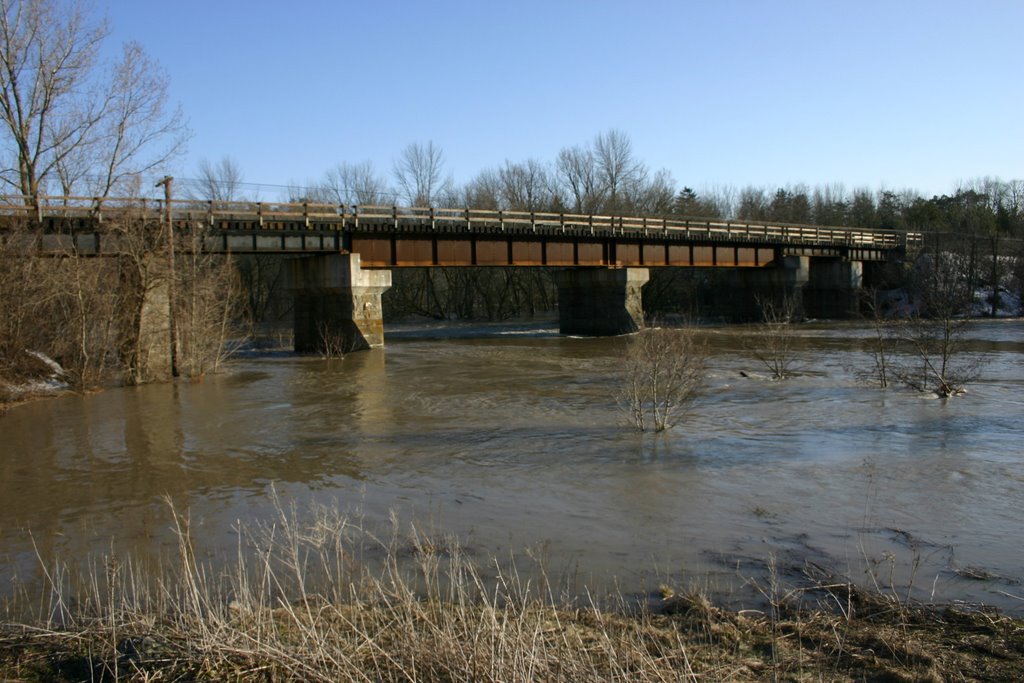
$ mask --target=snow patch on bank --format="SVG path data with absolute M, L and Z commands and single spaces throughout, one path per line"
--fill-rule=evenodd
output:
M 1021 316 L 1021 295 L 1001 286 L 998 289 L 998 306 L 994 317 L 1001 318 L 1009 318 Z M 994 295 L 992 287 L 982 287 L 975 290 L 970 312 L 971 317 L 992 317 L 992 299 Z
M 14 400 L 31 396 L 56 394 L 71 389 L 67 379 L 67 373 L 61 365 L 45 354 L 37 351 L 27 350 L 26 353 L 39 361 L 48 372 L 34 379 L 18 383 L 5 382 L 0 378 L 0 395 L 5 395 Z

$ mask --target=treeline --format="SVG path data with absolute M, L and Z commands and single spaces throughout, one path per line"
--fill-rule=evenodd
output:
M 858 188 L 850 190 L 840 183 L 811 186 L 801 184 L 772 187 L 718 186 L 696 190 L 691 186 L 679 187 L 668 170 L 654 170 L 635 156 L 630 138 L 622 131 L 612 130 L 597 135 L 591 141 L 561 149 L 553 160 L 504 161 L 501 165 L 483 170 L 467 182 L 458 186 L 446 169 L 444 151 L 432 142 L 408 145 L 393 162 L 390 174 L 380 174 L 371 162 L 342 162 L 327 170 L 321 178 L 293 184 L 281 199 L 345 204 L 471 207 L 484 209 L 565 212 L 591 214 L 697 217 L 920 231 L 997 231 L 1006 236 L 1021 237 L 1024 230 L 1024 180 L 1004 180 L 986 177 L 963 183 L 952 193 L 926 198 L 913 189 L 902 190 Z M 192 197 L 225 201 L 255 198 L 246 194 L 242 170 L 228 156 L 215 163 L 203 160 L 189 186 Z

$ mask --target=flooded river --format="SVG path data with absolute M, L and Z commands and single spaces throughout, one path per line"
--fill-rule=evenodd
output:
M 628 428 L 616 400 L 616 375 L 626 340 L 561 338 L 552 325 L 388 329 L 387 347 L 330 361 L 279 353 L 239 358 L 227 372 L 201 382 L 146 386 L 41 401 L 11 409 L 0 421 L 0 590 L 39 574 L 39 559 L 100 557 L 109 553 L 157 557 L 173 546 L 170 506 L 189 515 L 200 551 L 210 557 L 235 553 L 237 522 L 273 518 L 273 496 L 301 511 L 320 504 L 336 507 L 371 525 L 386 525 L 391 514 L 430 533 L 456 535 L 478 559 L 543 554 L 549 570 L 582 585 L 642 594 L 664 582 L 697 583 L 724 597 L 743 596 L 747 579 L 761 575 L 770 560 L 791 571 L 810 562 L 870 584 L 866 570 L 922 600 L 984 602 L 1024 615 L 1022 524 L 1024 497 L 1024 322 L 979 323 L 971 351 L 987 361 L 968 395 L 942 401 L 900 389 L 878 390 L 857 381 L 854 368 L 872 362 L 858 349 L 868 330 L 848 325 L 804 325 L 799 328 L 801 374 L 785 381 L 767 381 L 740 341 L 742 328 L 708 328 L 712 349 L 709 386 L 684 423 L 665 435 L 638 434 Z

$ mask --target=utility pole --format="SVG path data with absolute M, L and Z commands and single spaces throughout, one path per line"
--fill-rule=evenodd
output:
M 177 378 L 179 374 L 177 362 L 177 345 L 175 303 L 176 298 L 175 289 L 176 274 L 175 261 L 175 242 L 171 209 L 173 176 L 165 176 L 154 186 L 158 187 L 163 186 L 165 198 L 164 204 L 168 246 L 168 264 L 169 268 L 168 281 L 168 309 L 170 348 L 170 360 L 172 377 Z

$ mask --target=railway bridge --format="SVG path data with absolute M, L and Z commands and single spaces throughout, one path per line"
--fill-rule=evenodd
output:
M 151 242 L 173 259 L 173 252 L 196 248 L 215 253 L 271 253 L 288 255 L 288 281 L 295 300 L 295 346 L 298 351 L 316 350 L 326 328 L 341 333 L 350 349 L 384 344 L 381 294 L 391 286 L 391 268 L 491 266 L 546 267 L 554 269 L 562 334 L 611 335 L 634 331 L 643 325 L 641 298 L 651 267 L 731 268 L 730 284 L 739 296 L 757 291 L 812 292 L 812 314 L 823 317 L 841 317 L 855 304 L 866 264 L 884 263 L 921 243 L 921 233 L 711 219 L 663 218 L 455 208 L 341 205 L 337 204 L 60 197 L 43 197 L 30 203 L 19 197 L 0 198 L 0 236 L 5 247 L 30 254 L 116 255 L 125 251 L 131 230 L 163 236 Z M 32 229 L 11 230 L 16 223 Z

